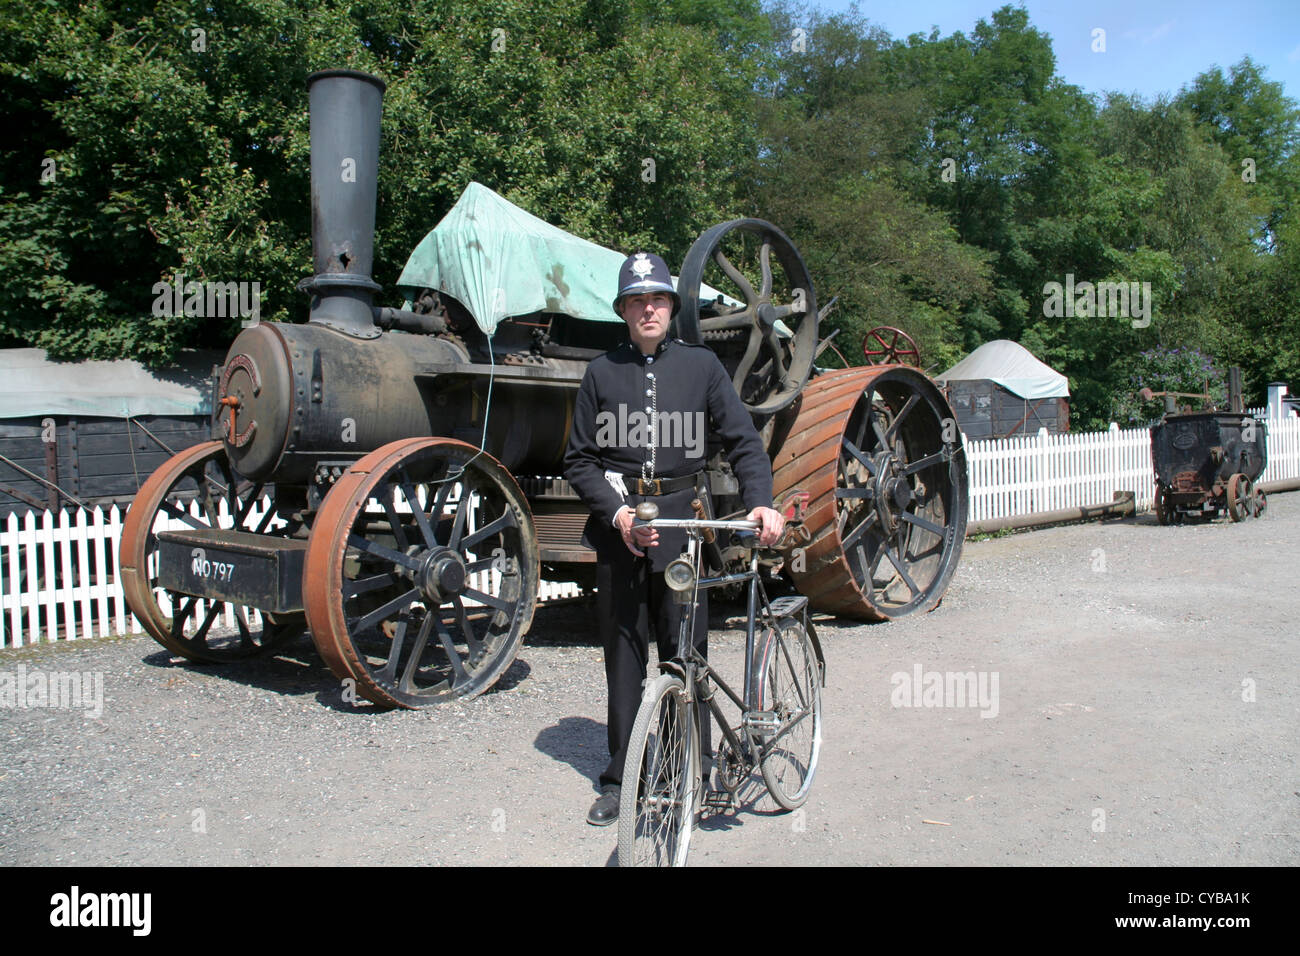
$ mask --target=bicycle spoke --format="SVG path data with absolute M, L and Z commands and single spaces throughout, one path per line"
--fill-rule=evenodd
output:
M 785 809 L 795 809 L 807 799 L 820 748 L 820 674 L 811 642 L 802 625 L 791 623 L 771 635 L 765 652 L 761 682 L 761 698 L 764 709 L 776 715 L 779 722 L 775 731 L 761 740 L 759 762 L 764 780 L 774 799 Z

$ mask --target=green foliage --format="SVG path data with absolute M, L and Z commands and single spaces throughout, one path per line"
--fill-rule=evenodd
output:
M 1058 77 L 1052 43 L 1019 7 L 1001 7 L 967 33 L 893 38 L 856 11 L 835 15 L 756 0 L 391 0 L 326 7 L 303 0 L 51 0 L 0 7 L 0 86 L 9 130 L 0 150 L 0 231 L 9 279 L 0 293 L 0 345 L 37 344 L 64 358 L 130 356 L 161 363 L 183 346 L 223 347 L 239 321 L 150 315 L 153 284 L 182 272 L 194 280 L 260 282 L 262 318 L 297 320 L 306 310 L 295 283 L 311 272 L 306 77 L 314 69 L 345 66 L 376 73 L 386 80 L 374 278 L 390 290 L 409 252 L 475 179 L 546 220 L 612 248 L 650 247 L 677 263 L 703 228 L 747 214 L 777 222 L 801 250 L 824 302 L 840 297 L 829 323 L 847 360 L 856 361 L 863 332 L 876 325 L 898 325 L 918 339 L 928 367 L 942 370 L 988 339 L 1012 338 L 1069 376 L 1075 429 L 1149 413 L 1126 398 L 1144 384 L 1159 390 L 1177 377 L 1165 355 L 1202 356 L 1216 369 L 1241 364 L 1252 404 L 1269 381 L 1300 381 L 1300 109 L 1252 60 L 1203 73 L 1171 101 L 1087 96 Z M 1050 316 L 1046 285 L 1074 281 L 1148 283 L 1153 301 L 1150 325 L 1135 328 L 1128 317 Z
M 1261 239 L 1271 245 L 1288 209 L 1292 208 L 1300 192 L 1296 152 L 1300 142 L 1300 113 L 1295 100 L 1284 96 L 1282 84 L 1266 80 L 1261 69 L 1248 56 L 1230 68 L 1227 78 L 1217 66 L 1199 75 L 1191 87 L 1182 89 L 1177 101 L 1220 145 L 1229 164 L 1238 174 L 1250 167 L 1266 208 Z
M 6 5 L 0 17 L 0 86 L 19 134 L 0 150 L 0 236 L 13 251 L 9 280 L 0 295 L 0 342 L 44 346 L 55 357 L 134 357 L 162 363 L 183 345 L 224 346 L 238 329 L 238 321 L 150 315 L 154 283 L 180 272 L 195 280 L 260 282 L 263 318 L 285 320 L 301 316 L 307 299 L 293 288 L 311 270 L 306 77 L 314 68 L 349 67 L 376 73 L 389 83 L 383 123 L 375 279 L 391 287 L 408 253 L 474 178 L 563 228 L 613 247 L 648 246 L 678 260 L 703 227 L 734 214 L 738 180 L 716 174 L 717 165 L 756 153 L 756 133 L 745 109 L 757 68 L 737 52 L 766 37 L 752 0 L 642 0 L 630 7 L 601 0 L 560 0 L 542 7 L 519 0 L 420 0 L 325 8 L 302 0 L 171 0 L 127 6 L 107 1 Z M 53 181 L 40 182 L 46 156 L 55 160 Z
M 1112 420 L 1125 425 L 1147 424 L 1159 420 L 1165 408 L 1164 400 L 1160 398 L 1144 401 L 1139 394 L 1144 388 L 1156 392 L 1178 392 L 1187 395 L 1209 394 L 1210 400 L 1177 398 L 1177 405 L 1199 410 L 1226 406 L 1227 390 L 1225 373 L 1210 356 L 1196 349 L 1159 347 L 1145 350 L 1123 363 L 1129 389 L 1116 395 Z
M 839 300 L 822 334 L 839 329 L 838 348 L 850 362 L 860 361 L 863 335 L 879 324 L 900 327 L 916 338 L 926 364 L 943 369 L 960 358 L 960 318 L 963 310 L 989 294 L 989 257 L 959 241 L 958 234 L 942 213 L 907 193 L 908 145 L 919 130 L 918 99 L 909 91 L 887 91 L 876 63 L 886 37 L 854 15 L 799 18 L 806 35 L 806 50 L 792 49 L 793 17 L 783 10 L 774 17 L 776 82 L 757 110 L 763 149 L 754 178 L 754 213 L 777 223 L 796 241 L 818 285 L 819 301 Z

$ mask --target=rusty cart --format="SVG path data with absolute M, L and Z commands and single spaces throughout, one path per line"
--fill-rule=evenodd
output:
M 1167 414 L 1151 431 L 1152 460 L 1156 478 L 1155 513 L 1160 524 L 1181 523 L 1188 517 L 1212 519 L 1225 510 L 1233 522 L 1262 514 L 1266 507 L 1266 497 L 1255 485 L 1266 466 L 1266 423 L 1239 411 L 1210 411 Z

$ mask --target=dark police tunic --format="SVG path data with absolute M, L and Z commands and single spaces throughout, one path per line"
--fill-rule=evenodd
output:
M 618 783 L 646 672 L 650 630 L 654 629 L 661 661 L 674 657 L 683 606 L 674 604 L 660 572 L 683 550 L 687 535 L 682 530 L 659 531 L 659 544 L 640 559 L 629 551 L 612 521 L 620 508 L 654 500 L 664 518 L 692 518 L 691 501 L 698 494 L 691 486 L 659 496 L 638 495 L 632 478 L 679 478 L 699 473 L 708 457 L 708 434 L 716 434 L 738 480 L 745 510 L 772 505 L 771 465 L 751 418 L 716 355 L 709 348 L 667 338 L 651 357 L 629 342 L 591 362 L 579 389 L 565 462 L 565 475 L 591 512 L 582 541 L 597 552 L 598 615 L 604 649 L 609 696 L 608 727 L 611 760 L 600 783 Z M 693 635 L 695 645 L 706 654 L 707 594 L 701 591 Z M 622 480 L 626 494 L 614 487 L 606 472 Z

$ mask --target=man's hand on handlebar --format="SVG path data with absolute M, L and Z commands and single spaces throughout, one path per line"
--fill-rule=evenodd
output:
M 644 556 L 644 549 L 658 545 L 658 531 L 648 526 L 633 526 L 635 513 L 629 506 L 625 505 L 619 511 L 615 518 L 615 525 L 628 549 L 636 556 Z
M 781 513 L 771 508 L 759 507 L 754 509 L 746 516 L 746 520 L 761 522 L 761 526 L 758 530 L 759 543 L 765 547 L 769 547 L 776 543 L 781 536 L 785 525 L 785 519 Z

